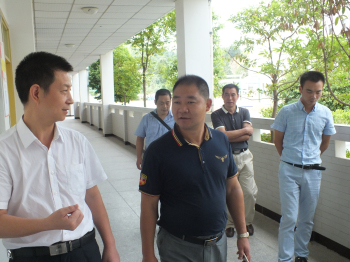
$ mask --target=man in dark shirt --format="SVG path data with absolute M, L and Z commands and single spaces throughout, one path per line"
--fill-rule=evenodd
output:
M 236 85 L 228 84 L 223 87 L 222 92 L 222 97 L 224 101 L 224 105 L 219 109 L 212 113 L 211 117 L 214 128 L 226 134 L 231 144 L 233 157 L 238 169 L 239 174 L 238 178 L 244 194 L 245 212 L 245 218 L 248 231 L 250 235 L 254 235 L 254 229 L 252 223 L 254 218 L 256 198 L 258 190 L 254 179 L 253 156 L 248 147 L 248 138 L 252 135 L 253 129 L 251 124 L 249 111 L 245 108 L 237 107 L 236 103 L 239 97 L 239 89 Z M 228 213 L 228 221 L 226 227 L 226 233 L 228 237 L 233 237 L 234 233 L 234 222 Z
M 226 203 L 235 222 L 238 235 L 238 251 L 239 259 L 243 258 L 244 252 L 250 260 L 250 251 L 244 216 L 244 207 L 243 194 L 237 178 L 237 169 L 232 157 L 230 145 L 226 136 L 219 132 L 208 128 L 205 124 L 206 112 L 210 109 L 212 101 L 209 97 L 209 89 L 206 81 L 197 76 L 189 75 L 180 78 L 174 85 L 172 110 L 176 124 L 172 130 L 151 144 L 146 151 L 141 173 L 139 189 L 141 193 L 141 216 L 140 220 L 143 258 L 143 262 L 151 262 L 158 261 L 154 253 L 154 240 L 156 223 L 160 226 L 157 238 L 157 243 L 161 261 L 196 261 L 223 262 L 227 260 L 227 244 L 224 230 L 227 218 L 226 213 Z M 159 199 L 161 204 L 160 216 L 157 223 Z

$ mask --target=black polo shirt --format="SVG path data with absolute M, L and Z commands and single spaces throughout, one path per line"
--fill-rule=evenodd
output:
M 217 129 L 221 127 L 225 127 L 226 131 L 238 130 L 243 128 L 243 123 L 249 123 L 251 124 L 250 114 L 248 110 L 244 108 L 240 107 L 236 107 L 236 111 L 232 114 L 231 114 L 222 106 L 223 107 L 215 111 L 211 114 L 211 118 L 214 129 Z M 230 142 L 233 151 L 234 150 L 244 149 L 248 148 L 248 141 L 243 141 L 241 142 Z
M 157 223 L 160 226 L 164 227 L 168 232 L 192 236 L 207 236 L 219 233 L 224 229 L 227 221 L 226 206 L 226 185 L 227 179 L 237 175 L 237 169 L 231 153 L 231 148 L 226 135 L 219 131 L 213 130 L 205 126 L 206 131 L 204 140 L 200 147 L 186 141 L 180 133 L 176 125 L 173 129 L 152 143 L 147 149 L 145 153 L 141 173 L 139 191 L 149 195 L 160 196 L 161 207 L 160 210 L 160 218 Z

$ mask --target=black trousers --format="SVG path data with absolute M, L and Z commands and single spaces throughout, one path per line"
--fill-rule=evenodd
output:
M 95 240 L 83 246 L 65 254 L 54 256 L 46 256 L 24 257 L 16 257 L 12 259 L 9 260 L 9 262 L 102 262 L 101 255 L 96 240 Z

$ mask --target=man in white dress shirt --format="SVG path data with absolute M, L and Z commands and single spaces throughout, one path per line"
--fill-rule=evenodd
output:
M 85 137 L 76 131 L 57 126 L 56 122 L 64 120 L 73 100 L 71 94 L 71 80 L 68 73 L 74 69 L 64 58 L 44 52 L 36 52 L 28 55 L 21 61 L 16 70 L 16 86 L 19 97 L 24 106 L 24 114 L 17 124 L 0 136 L 0 237 L 8 251 L 10 262 L 37 261 L 62 261 L 87 262 L 91 261 L 116 262 L 120 260 L 106 210 L 101 197 L 97 184 L 107 178 L 105 173 L 92 147 Z M 104 243 L 102 259 L 95 238 L 94 224 L 98 230 Z

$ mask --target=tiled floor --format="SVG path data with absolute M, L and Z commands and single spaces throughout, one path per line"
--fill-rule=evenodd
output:
M 81 124 L 79 120 L 68 118 L 61 125 L 77 130 L 84 134 L 93 146 L 108 176 L 108 180 L 99 185 L 109 216 L 117 247 L 121 257 L 121 262 L 138 262 L 142 261 L 140 236 L 139 227 L 140 203 L 140 194 L 138 190 L 139 172 L 135 165 L 136 159 L 136 153 L 134 148 L 130 146 L 125 146 L 123 142 L 114 137 L 103 137 L 101 132 L 87 124 Z M 269 261 L 277 261 L 277 243 L 278 223 L 258 213 L 257 213 L 254 221 L 255 233 L 250 239 L 252 257 L 252 261 L 262 262 Z M 309 245 L 310 253 L 309 262 L 327 262 L 331 261 L 344 262 L 350 262 L 345 258 L 317 243 L 311 242 Z M 228 239 L 228 261 L 238 261 L 236 254 L 236 238 Z M 6 261 L 6 252 L 3 246 L 0 244 L 0 262 Z M 98 241 L 101 248 L 103 245 L 98 235 Z

